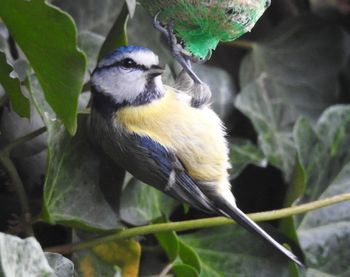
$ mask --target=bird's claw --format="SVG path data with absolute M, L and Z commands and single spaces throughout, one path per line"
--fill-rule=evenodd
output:
M 159 12 L 154 16 L 153 23 L 154 27 L 167 37 L 171 52 L 173 56 L 180 64 L 183 68 L 188 74 L 195 83 L 200 84 L 204 83 L 200 79 L 192 69 L 191 62 L 196 62 L 199 60 L 192 56 L 190 52 L 186 51 L 178 42 L 173 30 L 174 30 L 174 20 L 170 20 L 166 27 L 163 27 L 157 19 Z
M 168 38 L 169 36 L 167 29 L 163 27 L 157 19 L 159 14 L 161 13 L 159 12 L 154 16 L 153 21 L 153 25 L 154 27 Z

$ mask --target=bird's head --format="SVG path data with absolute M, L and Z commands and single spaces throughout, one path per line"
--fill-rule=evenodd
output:
M 101 94 L 105 96 L 115 104 L 126 105 L 141 105 L 160 97 L 163 93 L 164 88 L 161 79 L 161 75 L 163 70 L 159 65 L 159 58 L 152 51 L 146 48 L 138 46 L 124 46 L 117 49 L 100 61 L 91 76 L 91 83 L 94 94 Z

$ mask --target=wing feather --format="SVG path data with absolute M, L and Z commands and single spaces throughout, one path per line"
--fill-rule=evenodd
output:
M 202 191 L 197 183 L 188 173 L 174 151 L 167 149 L 150 138 L 142 136 L 134 135 L 134 145 L 137 149 L 138 162 L 130 166 L 141 166 L 145 169 L 147 167 L 148 173 L 141 169 L 142 174 L 157 174 L 160 179 L 161 184 L 157 184 L 157 188 L 162 187 L 162 190 L 183 202 L 186 202 L 195 207 L 201 210 L 215 212 L 217 209 Z M 147 176 L 140 176 L 136 173 L 135 175 L 143 181 L 150 178 Z M 154 185 L 151 182 L 150 185 Z

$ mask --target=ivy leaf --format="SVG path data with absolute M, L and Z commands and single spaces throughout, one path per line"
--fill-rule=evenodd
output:
M 348 276 L 350 272 L 347 261 L 350 261 L 350 250 L 348 246 L 350 243 L 350 217 L 349 212 L 350 206 L 350 202 L 345 202 L 334 205 L 310 212 L 303 219 L 298 229 L 298 233 L 302 247 L 305 253 L 307 265 L 309 266 L 311 272 L 314 270 L 320 272 L 320 275 L 310 273 L 308 276 L 320 276 L 328 274 L 334 276 Z M 350 163 L 348 163 L 339 174 L 328 188 L 321 195 L 319 199 L 325 198 L 348 192 L 350 191 Z
M 202 269 L 201 276 L 205 277 L 214 276 L 220 277 L 225 276 L 255 276 L 258 272 L 260 276 L 288 276 L 288 261 L 279 253 L 251 234 L 239 226 L 222 226 L 199 231 L 194 233 L 180 236 L 180 240 L 194 250 L 198 254 Z
M 128 45 L 127 30 L 126 31 L 129 15 L 128 8 L 126 4 L 124 4 L 120 13 L 112 27 L 109 32 L 103 44 L 99 53 L 99 56 L 98 60 L 99 60 L 104 57 L 104 56 L 118 47 Z
M 316 200 L 331 183 L 350 159 L 350 105 L 337 105 L 331 107 L 324 112 L 318 121 L 314 130 L 307 119 L 303 118 L 298 121 L 294 129 L 294 138 L 296 145 L 300 162 L 306 178 L 305 183 L 307 184 L 302 201 L 305 202 Z
M 334 277 L 334 275 L 332 274 L 328 274 L 312 268 L 308 268 L 306 272 L 306 276 L 309 277 Z
M 95 0 L 52 0 L 51 3 L 59 7 L 69 13 L 73 17 L 80 32 L 92 32 L 104 36 L 106 36 L 111 26 L 120 12 L 121 9 L 125 1 L 103 0 L 99 0 L 98 2 Z
M 81 277 L 100 276 L 122 276 L 135 277 L 139 276 L 139 269 L 141 254 L 141 248 L 139 243 L 133 240 L 127 240 L 123 241 L 118 241 L 101 244 L 92 248 L 91 250 L 80 251 L 74 255 L 75 265 Z
M 104 36 L 108 36 L 107 35 L 119 14 L 120 14 L 124 1 L 105 0 L 94 1 L 96 0 L 53 0 L 52 3 L 60 7 L 71 14 L 74 18 L 80 32 L 90 32 Z M 164 64 L 173 64 L 174 61 L 168 47 L 162 42 L 161 33 L 156 31 L 153 26 L 152 20 L 148 12 L 143 9 L 142 6 L 138 5 L 134 16 L 128 23 L 128 37 L 130 45 L 142 45 L 151 49 L 156 53 Z M 116 36 L 119 34 L 115 33 L 112 35 Z
M 26 276 L 30 277 L 43 276 L 54 277 L 56 276 L 53 270 L 49 265 L 42 250 L 40 245 L 36 239 L 32 237 L 25 239 L 21 239 L 15 236 L 0 233 L 0 272 L 1 276 Z
M 197 277 L 199 276 L 197 271 L 192 267 L 188 265 L 184 264 L 175 264 L 172 268 L 172 269 L 175 273 L 177 277 L 185 276 L 188 277 Z
M 76 136 L 72 137 L 68 134 L 63 125 L 55 118 L 55 114 L 45 101 L 39 86 L 36 80 L 32 77 L 32 94 L 34 102 L 46 125 L 48 134 L 48 152 L 49 158 L 44 187 L 43 207 L 42 216 L 48 222 L 53 223 L 63 223 L 67 225 L 90 230 L 107 230 L 120 228 L 121 226 L 115 213 L 111 207 L 107 202 L 99 186 L 100 176 L 100 164 L 99 155 L 95 153 L 88 141 L 88 137 L 86 127 L 86 117 L 82 116 Z
M 236 102 L 236 107 L 240 110 L 251 120 L 258 135 L 260 147 L 271 164 L 282 170 L 287 181 L 291 180 L 295 163 L 295 151 L 292 139 L 292 129 L 295 122 L 301 114 L 315 122 L 325 108 L 339 101 L 339 75 L 347 60 L 348 54 L 346 42 L 347 36 L 343 29 L 336 25 L 312 15 L 294 17 L 285 21 L 259 42 L 255 43 L 252 52 L 244 58 L 240 71 L 240 84 L 243 89 Z
M 331 183 L 347 163 L 350 159 L 349 143 L 350 139 L 350 106 L 342 105 L 337 105 L 329 108 L 323 113 L 314 129 L 307 118 L 302 118 L 298 120 L 294 128 L 294 139 L 298 154 L 298 161 L 295 168 L 293 179 L 285 200 L 285 206 L 291 206 L 295 200 L 301 197 L 300 202 L 307 202 L 316 200 Z M 298 240 L 295 228 L 296 223 L 293 218 L 282 219 L 279 227 L 283 232 L 296 241 Z M 299 220 L 303 217 L 302 215 L 295 218 Z
M 76 28 L 72 19 L 68 14 L 42 0 L 25 1 L 21 0 L 2 0 L 0 3 L 0 16 L 5 23 L 10 32 L 27 57 L 36 74 L 45 95 L 47 101 L 62 121 L 70 134 L 75 134 L 77 127 L 77 112 L 78 98 L 82 88 L 86 62 L 85 54 L 77 48 Z
M 122 194 L 120 209 L 120 216 L 122 219 L 130 224 L 137 225 L 143 225 L 163 216 L 169 217 L 172 212 L 177 204 L 177 201 L 158 190 L 140 181 L 135 178 L 132 178 L 127 185 Z
M 64 223 L 73 226 L 90 229 L 105 230 L 116 229 L 121 227 L 117 217 L 113 210 L 106 200 L 98 185 L 100 176 L 99 177 L 100 162 L 99 157 L 91 148 L 87 139 L 88 135 L 84 128 L 86 123 L 83 119 L 78 129 L 76 136 L 72 138 L 63 128 L 59 123 L 48 127 L 49 159 L 48 169 L 46 175 L 44 191 L 44 218 L 51 223 Z
M 248 164 L 253 164 L 257 166 L 265 167 L 269 164 L 262 151 L 250 142 L 245 140 L 243 143 L 237 144 L 230 144 L 230 159 L 232 167 L 230 171 L 231 178 L 234 178 L 238 176 Z
M 289 113 L 287 118 L 280 118 L 291 124 L 296 121 L 300 114 L 316 121 L 325 108 L 339 101 L 339 75 L 346 62 L 349 53 L 347 43 L 347 34 L 339 25 L 309 14 L 296 17 L 284 21 L 267 35 L 264 39 L 255 44 L 252 51 L 243 61 L 240 71 L 240 83 L 243 88 L 258 78 L 264 73 L 268 76 L 278 94 L 279 99 L 268 99 L 273 104 L 273 100 L 279 100 L 286 104 L 293 113 Z
M 237 108 L 250 118 L 258 135 L 258 142 L 261 149 L 270 163 L 283 171 L 286 179 L 290 180 L 293 172 L 295 160 L 295 150 L 291 134 L 288 129 L 288 121 L 286 121 L 291 112 L 288 104 L 279 93 L 276 89 L 275 85 L 267 75 L 263 74 L 256 80 L 252 83 L 244 87 L 242 91 L 237 97 L 235 103 Z
M 50 266 L 54 271 L 57 277 L 69 277 L 74 276 L 74 266 L 73 262 L 63 256 L 63 255 L 55 253 L 51 253 L 45 252 L 45 256 Z
M 199 276 L 202 270 L 202 266 L 199 258 L 197 254 L 191 247 L 181 240 L 178 237 L 175 232 L 160 232 L 155 235 L 161 246 L 165 252 L 173 266 L 172 268 L 176 275 L 177 276 Z
M 21 84 L 19 79 L 11 77 L 10 75 L 14 70 L 12 66 L 8 64 L 5 53 L 0 51 L 0 85 L 2 85 L 5 91 L 8 95 L 10 99 L 13 110 L 17 113 L 22 117 L 29 117 L 30 113 L 30 104 L 29 99 L 24 96 L 22 92 Z

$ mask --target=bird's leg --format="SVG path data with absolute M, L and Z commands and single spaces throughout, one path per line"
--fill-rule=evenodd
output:
M 167 29 L 163 27 L 157 19 L 158 16 L 160 12 L 159 12 L 154 16 L 153 21 L 153 25 L 156 29 L 162 33 L 169 39 L 169 35 Z
M 174 57 L 180 64 L 183 68 L 183 69 L 191 78 L 196 84 L 201 84 L 203 83 L 200 79 L 195 73 L 192 69 L 191 65 L 191 61 L 197 61 L 190 53 L 183 49 L 183 47 L 178 43 L 175 35 L 173 31 L 173 27 L 174 23 L 172 19 L 166 27 L 167 28 L 163 27 L 157 19 L 157 17 L 159 13 L 157 13 L 154 18 L 154 27 L 166 36 L 171 49 L 171 52 Z
M 199 78 L 192 69 L 191 62 L 204 62 L 210 58 L 211 54 L 210 54 L 203 60 L 198 59 L 192 55 L 181 46 L 178 42 L 173 30 L 174 21 L 172 20 L 168 23 L 166 27 L 163 27 L 157 19 L 158 13 L 154 16 L 154 25 L 156 29 L 157 29 L 167 37 L 171 50 L 173 56 L 180 64 L 183 68 L 176 81 L 178 89 L 185 91 L 192 96 L 191 105 L 194 107 L 200 107 L 209 103 L 211 98 L 211 92 L 209 87 L 203 82 Z

